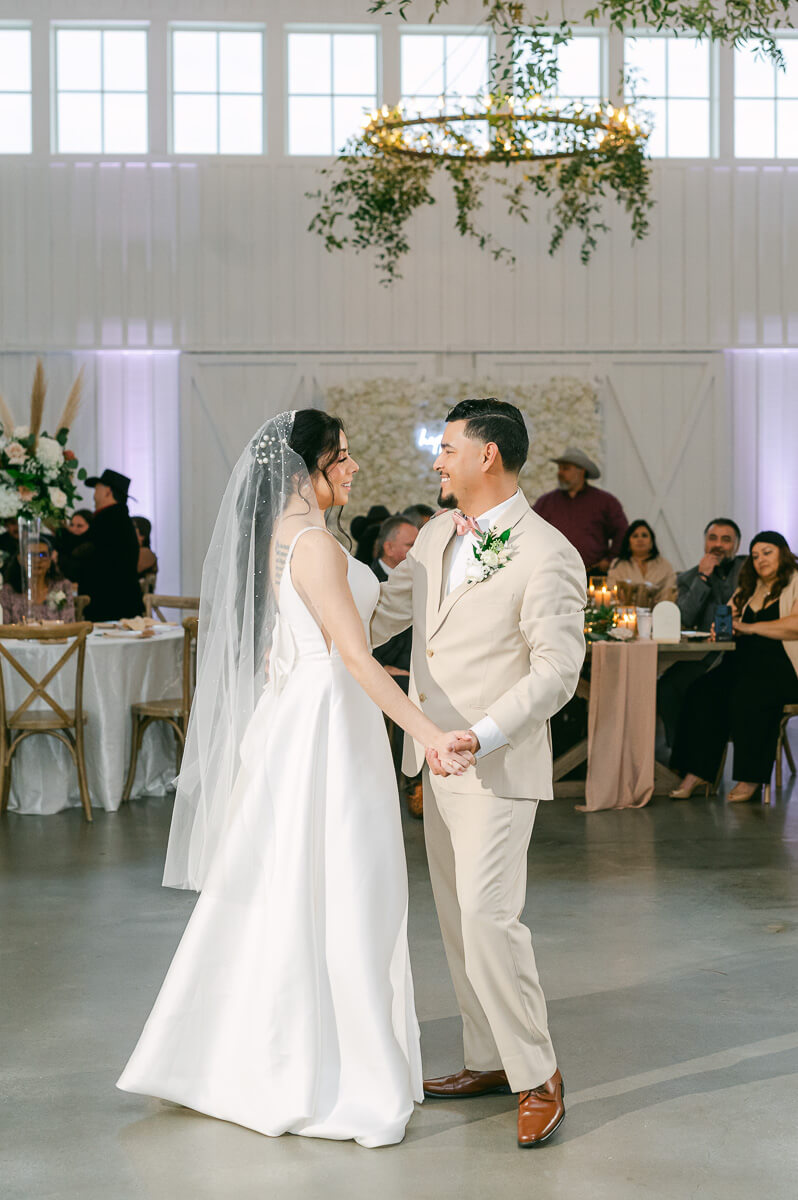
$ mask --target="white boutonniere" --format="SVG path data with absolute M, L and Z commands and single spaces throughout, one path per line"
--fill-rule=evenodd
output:
M 506 546 L 512 532 L 509 528 L 499 533 L 492 527 L 488 532 L 482 535 L 474 535 L 477 539 L 477 543 L 473 548 L 473 561 L 469 561 L 466 568 L 466 581 L 471 583 L 483 581 L 507 564 L 513 558 Z

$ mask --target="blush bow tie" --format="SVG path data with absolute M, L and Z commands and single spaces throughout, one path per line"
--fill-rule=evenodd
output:
M 456 530 L 457 536 L 461 536 L 472 533 L 479 537 L 481 531 L 476 521 L 473 517 L 467 517 L 459 510 L 453 510 L 452 514 Z

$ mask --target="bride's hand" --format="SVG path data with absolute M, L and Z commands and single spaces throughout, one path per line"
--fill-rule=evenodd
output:
M 466 769 L 475 763 L 475 756 L 471 751 L 462 747 L 469 744 L 469 733 L 465 731 L 450 731 L 440 733 L 430 747 L 437 755 L 441 766 L 446 774 L 453 774 L 462 775 Z

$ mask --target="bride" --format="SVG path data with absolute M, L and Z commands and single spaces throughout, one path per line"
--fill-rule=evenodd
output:
M 397 788 L 381 710 L 421 743 L 438 751 L 449 770 L 462 774 L 472 758 L 454 750 L 459 734 L 441 731 L 417 709 L 370 655 L 366 630 L 380 590 L 374 574 L 348 554 L 325 528 L 324 513 L 346 503 L 356 470 L 341 421 L 319 410 L 301 410 L 268 420 L 241 456 L 226 490 L 203 570 L 197 683 L 167 852 L 164 885 L 202 890 L 142 1035 L 117 1085 L 125 1091 L 153 1095 L 273 1136 L 288 1132 L 378 1146 L 400 1142 L 422 1088 L 419 1041 L 407 944 L 407 885 Z

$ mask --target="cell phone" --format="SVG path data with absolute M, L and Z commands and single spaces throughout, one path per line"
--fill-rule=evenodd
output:
M 715 617 L 714 621 L 715 629 L 715 636 L 717 640 L 730 639 L 733 635 L 732 612 L 731 606 L 727 605 L 717 605 L 715 611 Z

